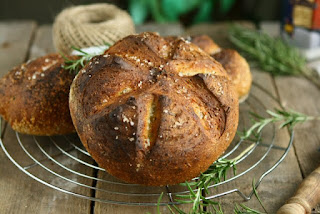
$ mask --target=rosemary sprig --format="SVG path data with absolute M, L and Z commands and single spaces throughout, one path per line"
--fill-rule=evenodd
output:
M 207 171 L 201 174 L 198 180 L 198 181 L 192 183 L 191 185 L 204 188 L 207 194 L 208 192 L 208 186 L 221 182 L 222 178 L 224 180 L 226 179 L 227 171 L 232 168 L 234 175 L 236 174 L 236 161 L 241 157 L 237 156 L 239 157 L 232 159 L 218 159 L 215 163 L 211 165 Z
M 191 214 L 211 214 L 213 213 L 209 211 L 205 211 L 201 208 L 206 207 L 211 207 L 214 211 L 217 214 L 223 214 L 222 208 L 220 204 L 220 203 L 210 200 L 204 198 L 201 193 L 201 189 L 197 189 L 197 190 L 198 191 L 194 192 L 189 184 L 187 184 L 190 191 L 190 197 L 191 201 L 194 201 L 193 205 L 191 209 L 188 213 Z M 178 207 L 174 205 L 170 206 L 171 205 L 167 205 L 168 208 L 171 214 L 176 214 L 176 212 L 179 214 L 186 214 L 186 212 L 185 212 Z M 184 200 L 180 200 L 176 199 L 175 201 L 182 203 L 182 204 L 191 203 L 190 201 Z M 189 196 L 182 196 L 187 198 L 187 200 Z
M 176 196 L 180 199 L 176 199 L 176 201 L 182 203 L 182 204 L 191 203 L 193 204 L 191 213 L 196 213 L 198 212 L 200 207 L 205 207 L 211 205 L 217 205 L 218 203 L 214 201 L 206 199 L 202 194 L 202 192 L 203 186 L 199 186 L 195 192 L 192 188 L 193 184 L 192 186 L 189 182 L 185 182 L 183 185 L 188 187 L 189 193 L 188 195 L 178 195 Z
M 190 185 L 186 182 L 186 184 L 190 192 L 191 197 L 190 198 L 193 197 L 193 201 L 194 200 L 198 202 L 194 203 L 192 208 L 189 213 L 194 214 L 213 214 L 213 212 L 200 209 L 201 205 L 204 207 L 211 207 L 215 214 L 224 214 L 220 203 L 205 199 L 206 198 L 201 195 L 201 191 L 199 188 L 195 193 L 192 189 Z M 263 209 L 264 209 L 265 213 L 255 210 L 243 204 L 239 204 L 235 203 L 234 212 L 236 214 L 263 214 L 268 213 L 265 208 L 256 190 L 255 180 L 253 179 L 252 185 L 254 194 L 255 196 L 258 200 Z M 171 214 L 188 214 L 176 206 L 174 205 L 167 205 L 168 208 Z M 163 192 L 162 192 L 159 197 L 157 203 L 157 214 L 161 214 L 160 209 L 160 204 L 163 196 Z M 190 203 L 187 201 L 175 200 L 178 202 L 185 203 Z M 188 196 L 183 196 L 184 198 L 188 198 L 190 197 Z
M 296 124 L 306 122 L 304 121 L 316 120 L 320 120 L 320 117 L 307 116 L 307 115 L 291 110 L 285 111 L 277 109 L 274 110 L 276 111 L 266 110 L 267 114 L 271 117 L 264 117 L 259 115 L 252 112 L 250 113 L 252 117 L 253 125 L 248 129 L 243 132 L 238 132 L 238 134 L 242 140 L 249 139 L 252 135 L 256 135 L 255 136 L 261 132 L 265 126 L 271 123 L 282 122 L 279 126 L 279 128 L 282 128 L 286 126 L 290 129 L 293 129 Z
M 306 60 L 299 52 L 297 49 L 287 44 L 285 41 L 280 38 L 273 38 L 266 34 L 258 31 L 239 26 L 240 25 L 232 25 L 229 30 L 229 37 L 230 41 L 240 49 L 247 55 L 254 60 L 255 63 L 259 65 L 260 68 L 274 75 L 302 75 L 306 78 L 313 82 L 320 89 L 320 81 L 315 72 L 311 69 L 307 67 Z
M 78 48 L 72 46 L 72 49 L 78 52 L 80 54 L 77 54 L 78 58 L 74 59 L 71 59 L 67 57 L 61 53 L 61 55 L 64 59 L 65 60 L 64 63 L 65 64 L 63 67 L 64 69 L 70 71 L 68 72 L 73 72 L 77 73 L 84 67 L 86 63 L 92 59 L 94 57 L 98 55 L 103 54 L 106 49 L 110 47 L 110 45 L 108 44 L 106 44 L 107 48 L 105 49 L 101 49 L 101 52 L 97 53 L 89 53 L 82 50 Z
M 257 198 L 259 202 L 263 209 L 264 209 L 265 213 L 263 213 L 254 209 L 250 208 L 247 206 L 243 204 L 239 204 L 235 203 L 234 206 L 234 213 L 237 214 L 264 214 L 268 213 L 265 208 L 256 190 L 255 185 L 255 181 L 253 180 L 252 184 L 255 197 Z M 195 214 L 214 214 L 212 213 L 219 214 L 224 214 L 220 203 L 212 201 L 209 200 L 209 204 L 207 204 L 204 206 L 211 207 L 214 212 L 208 211 L 204 211 L 198 208 L 193 207 L 191 211 L 188 213 Z M 167 205 L 168 208 L 171 214 L 177 214 L 175 213 L 182 214 L 188 214 L 176 206 L 175 205 L 169 206 L 171 205 Z M 161 214 L 159 207 L 160 205 L 161 199 L 162 201 L 163 192 L 162 192 L 158 200 L 157 211 L 158 214 Z M 200 192 L 199 189 L 195 195 L 195 197 L 200 198 L 202 197 L 199 192 Z M 200 201 L 198 205 L 197 203 L 197 207 L 200 207 Z M 189 190 L 193 192 L 192 189 Z M 191 188 L 189 185 L 188 188 Z

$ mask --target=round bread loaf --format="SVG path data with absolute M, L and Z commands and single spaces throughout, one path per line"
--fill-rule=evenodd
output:
M 14 68 L 6 75 L 0 79 L 0 114 L 11 126 L 15 130 L 21 133 L 33 135 L 45 135 L 45 136 L 71 133 L 75 131 L 70 115 L 68 103 L 69 91 L 74 75 L 65 70 L 61 67 L 65 60 L 58 54 L 51 54 L 31 61 Z
M 230 49 L 221 49 L 209 36 L 205 35 L 199 35 L 191 37 L 191 42 L 197 45 L 221 64 L 227 72 L 231 80 L 235 86 L 239 97 L 239 101 L 241 102 L 245 100 L 249 94 L 252 82 L 252 77 L 249 66 L 247 62 L 237 51 Z
M 126 182 L 147 185 L 159 186 L 187 181 L 205 171 L 227 148 L 235 135 L 238 123 L 238 98 L 226 72 L 220 64 L 198 47 L 182 38 L 178 38 L 168 42 L 157 34 L 151 33 L 143 33 L 139 35 L 131 35 L 117 42 L 106 51 L 104 55 L 94 57 L 79 73 L 75 78 L 71 87 L 69 105 L 72 119 L 82 142 L 87 150 L 100 166 L 104 168 L 112 175 Z

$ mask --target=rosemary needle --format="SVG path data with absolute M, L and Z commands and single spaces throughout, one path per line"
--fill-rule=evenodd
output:
M 263 117 L 252 112 L 251 113 L 253 122 L 254 122 L 250 128 L 242 132 L 238 132 L 238 134 L 242 140 L 249 139 L 252 135 L 256 135 L 260 133 L 265 126 L 271 123 L 282 122 L 279 126 L 279 128 L 282 128 L 286 126 L 290 129 L 293 129 L 295 125 L 299 124 L 297 123 L 302 123 L 306 121 L 315 120 L 320 120 L 320 117 L 316 117 L 310 116 L 291 110 L 285 111 L 277 109 L 274 110 L 276 111 L 266 110 L 267 114 L 271 117 Z
M 268 213 L 266 209 L 259 196 L 256 190 L 255 179 L 253 179 L 252 185 L 254 194 L 256 197 L 259 203 L 266 213 Z
M 105 50 L 107 49 L 111 46 L 108 44 L 106 44 L 106 47 L 108 48 L 104 49 L 102 49 L 101 52 L 97 53 L 89 53 L 82 50 L 78 48 L 74 47 L 71 48 L 76 51 L 77 51 L 77 55 L 75 55 L 79 57 L 75 59 L 71 59 L 67 57 L 61 53 L 61 56 L 64 58 L 65 62 L 64 60 L 65 65 L 63 67 L 64 69 L 70 71 L 68 72 L 73 72 L 77 73 L 84 67 L 86 63 L 92 59 L 94 57 L 100 54 L 103 54 Z
M 297 49 L 289 45 L 283 40 L 280 38 L 273 38 L 266 34 L 258 31 L 249 29 L 238 25 L 232 25 L 229 30 L 229 38 L 231 42 L 247 55 L 262 69 L 274 75 L 301 75 L 311 81 L 320 89 L 320 81 L 318 76 L 312 69 L 308 68 L 305 58 L 301 55 Z

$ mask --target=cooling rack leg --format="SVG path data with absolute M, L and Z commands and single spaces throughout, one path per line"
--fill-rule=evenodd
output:
M 170 202 L 173 202 L 172 194 L 168 185 L 166 185 L 167 194 L 169 197 Z

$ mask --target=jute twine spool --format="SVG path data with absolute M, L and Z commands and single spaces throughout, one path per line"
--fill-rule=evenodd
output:
M 128 13 L 111 4 L 102 3 L 100 4 L 96 4 L 81 6 L 77 6 L 65 9 L 57 16 L 53 25 L 53 40 L 56 50 L 64 54 L 70 54 L 72 51 L 72 46 L 79 48 L 84 48 L 86 47 L 103 45 L 106 43 L 112 44 L 122 38 L 135 32 L 133 21 Z

